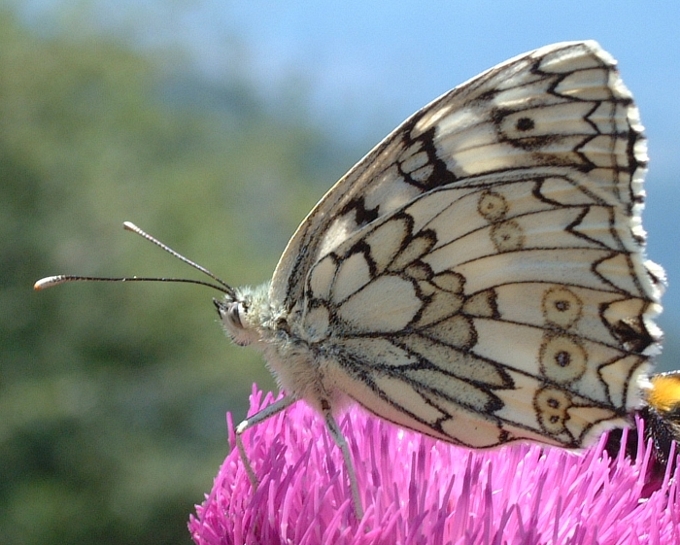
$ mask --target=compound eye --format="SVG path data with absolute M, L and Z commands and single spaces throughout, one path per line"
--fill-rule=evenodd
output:
M 241 314 L 243 310 L 242 304 L 238 302 L 234 302 L 229 305 L 227 312 L 227 318 L 233 325 L 242 329 Z

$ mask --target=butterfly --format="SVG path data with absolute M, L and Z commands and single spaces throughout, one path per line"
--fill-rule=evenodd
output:
M 317 410 L 343 454 L 357 517 L 363 512 L 350 450 L 336 420 L 339 409 L 354 401 L 380 418 L 447 442 L 472 448 L 494 447 L 517 441 L 532 441 L 569 448 L 586 446 L 607 429 L 626 425 L 631 412 L 640 406 L 652 357 L 658 352 L 661 333 L 654 323 L 664 285 L 664 271 L 644 257 L 645 234 L 641 224 L 647 151 L 638 111 L 616 68 L 616 61 L 594 41 L 553 44 L 508 60 L 448 92 L 408 118 L 338 181 L 301 223 L 281 257 L 270 283 L 254 288 L 234 288 L 220 281 L 224 299 L 214 301 L 225 331 L 236 344 L 259 349 L 286 395 L 237 426 L 237 435 L 302 399 Z M 258 480 L 246 463 L 253 484 Z

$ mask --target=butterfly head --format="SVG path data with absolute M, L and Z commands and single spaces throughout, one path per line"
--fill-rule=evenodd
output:
M 263 326 L 268 320 L 268 285 L 257 288 L 244 288 L 234 289 L 221 300 L 213 299 L 217 311 L 225 331 L 235 344 L 242 346 L 246 346 L 262 340 Z

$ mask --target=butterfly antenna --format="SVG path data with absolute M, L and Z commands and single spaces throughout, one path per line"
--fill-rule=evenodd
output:
M 233 288 L 210 271 L 191 260 L 185 257 L 157 239 L 144 231 L 133 223 L 127 221 L 122 224 L 126 230 L 133 232 L 141 236 L 190 266 L 208 276 L 217 282 L 217 284 L 198 280 L 179 278 L 151 277 L 95 277 L 72 275 L 60 275 L 47 277 L 37 281 L 34 285 L 34 289 L 38 291 L 50 287 L 68 282 L 76 281 L 103 282 L 152 282 L 150 281 L 161 282 L 190 283 L 210 287 L 228 295 L 234 296 Z
M 126 221 L 122 224 L 126 230 L 136 233 L 172 255 L 181 261 L 187 264 L 211 278 L 226 289 L 228 293 L 233 293 L 233 288 L 210 271 L 191 260 L 190 260 L 177 252 L 147 233 L 131 222 Z

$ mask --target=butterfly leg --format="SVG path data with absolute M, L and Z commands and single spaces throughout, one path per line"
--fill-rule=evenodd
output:
M 235 429 L 236 444 L 239 455 L 244 465 L 247 474 L 253 488 L 257 490 L 259 482 L 246 453 L 241 437 L 246 430 L 260 423 L 284 410 L 298 400 L 291 396 L 286 396 L 281 399 L 266 407 L 252 416 L 241 422 Z
M 347 442 L 329 408 L 324 408 L 324 417 L 327 428 L 338 447 L 340 448 L 348 475 L 352 500 L 357 520 L 361 520 L 364 514 L 358 486 L 356 474 L 349 449 Z

